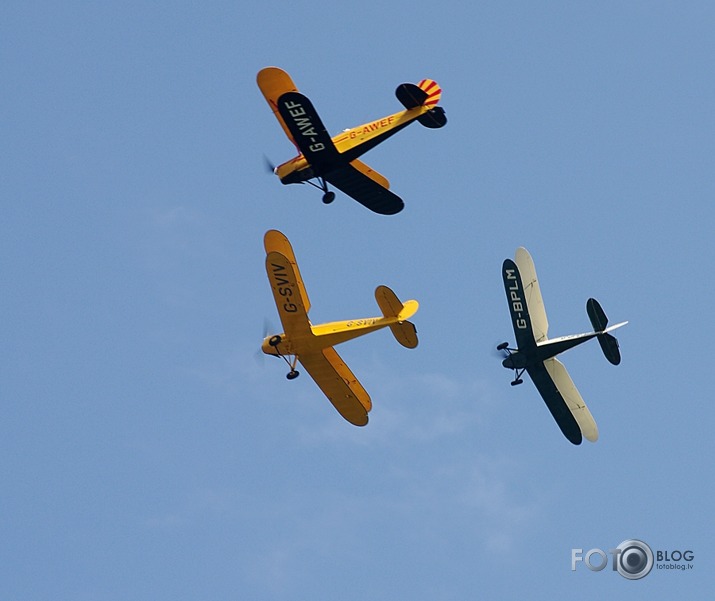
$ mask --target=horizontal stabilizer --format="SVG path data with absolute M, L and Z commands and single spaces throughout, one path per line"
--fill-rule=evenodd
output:
M 427 100 L 428 96 L 427 92 L 421 89 L 417 85 L 410 83 L 403 83 L 396 88 L 395 95 L 400 102 L 407 110 L 412 109 L 422 105 Z
M 423 79 L 418 84 L 404 83 L 397 87 L 395 94 L 399 101 L 409 110 L 420 106 L 424 106 L 431 109 L 437 105 L 441 97 L 441 88 L 434 80 L 428 79 Z
M 627 322 L 620 323 L 607 328 L 608 319 L 600 304 L 593 298 L 589 298 L 586 305 L 588 315 L 594 330 L 597 334 L 598 340 L 605 357 L 612 365 L 619 365 L 621 361 L 621 357 L 619 348 L 619 344 L 616 338 L 607 332 L 611 331 L 626 324 Z
M 600 332 L 606 329 L 608 323 L 608 319 L 598 301 L 593 298 L 589 298 L 586 305 L 588 315 L 595 332 Z
M 617 340 L 613 335 L 605 333 L 597 336 L 601 348 L 607 360 L 614 365 L 619 365 L 621 361 L 621 357 L 619 349 L 619 344 Z
M 394 336 L 399 343 L 407 348 L 414 348 L 418 346 L 418 341 L 416 327 L 410 322 L 406 320 L 417 312 L 418 306 L 418 301 L 412 300 L 408 300 L 403 304 L 391 289 L 385 286 L 378 286 L 375 292 L 376 300 L 385 318 L 398 320 L 389 326 Z
M 446 114 L 442 107 L 437 106 L 417 119 L 420 124 L 426 127 L 435 129 L 443 127 L 447 122 Z
M 391 331 L 396 340 L 403 346 L 410 349 L 418 347 L 417 329 L 411 321 L 403 321 L 390 326 Z

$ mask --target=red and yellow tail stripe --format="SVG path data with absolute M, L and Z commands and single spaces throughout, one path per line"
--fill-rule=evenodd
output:
M 436 106 L 440 99 L 442 90 L 435 80 L 427 79 L 423 79 L 417 84 L 419 88 L 426 92 L 428 96 L 426 100 L 424 101 L 423 106 L 431 107 Z

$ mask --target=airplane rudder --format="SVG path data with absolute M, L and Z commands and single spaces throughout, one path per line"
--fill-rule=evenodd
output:
M 441 97 L 442 89 L 434 80 L 428 79 L 422 79 L 416 86 L 423 91 L 427 95 L 425 100 L 421 104 L 425 106 L 432 107 L 437 105 Z

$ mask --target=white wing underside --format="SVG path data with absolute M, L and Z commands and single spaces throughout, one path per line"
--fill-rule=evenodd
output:
M 569 375 L 564 365 L 554 357 L 544 361 L 544 365 L 558 390 L 575 419 L 584 437 L 591 442 L 595 442 L 598 438 L 598 429 L 594 419 Z
M 533 260 L 528 251 L 524 247 L 520 247 L 516 250 L 515 261 L 521 277 L 534 336 L 536 342 L 538 343 L 547 339 L 548 329 L 548 322 Z

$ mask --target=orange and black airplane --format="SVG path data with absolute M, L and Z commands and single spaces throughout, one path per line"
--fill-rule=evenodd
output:
M 308 183 L 323 191 L 323 202 L 327 204 L 334 200 L 336 194 L 328 188 L 328 183 L 376 213 L 390 215 L 400 212 L 404 206 L 402 199 L 389 190 L 389 183 L 386 178 L 359 160 L 360 156 L 411 123 L 416 121 L 429 128 L 442 128 L 447 122 L 444 110 L 437 106 L 442 91 L 436 82 L 425 78 L 417 84 L 405 83 L 397 86 L 396 95 L 405 110 L 359 126 L 345 130 L 331 138 L 310 100 L 299 92 L 288 73 L 276 67 L 266 67 L 257 74 L 257 84 L 289 139 L 293 142 L 300 155 L 272 169 L 283 184 Z

